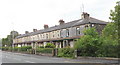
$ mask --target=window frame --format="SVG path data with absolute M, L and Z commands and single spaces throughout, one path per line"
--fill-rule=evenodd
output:
M 76 35 L 80 35 L 81 34 L 80 27 L 76 27 Z
M 66 37 L 69 37 L 69 29 L 66 29 Z

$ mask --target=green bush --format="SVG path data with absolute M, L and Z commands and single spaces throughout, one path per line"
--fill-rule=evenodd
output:
M 120 57 L 118 55 L 119 51 L 116 45 L 115 46 L 113 45 L 102 45 L 100 49 L 98 51 L 98 57 L 118 57 L 116 58 Z
M 8 50 L 11 51 L 14 49 L 11 47 L 9 47 Z
M 44 46 L 39 46 L 41 47 L 37 47 L 40 48 L 44 48 Z
M 38 53 L 52 53 L 53 49 L 54 48 L 37 48 L 36 51 Z
M 17 51 L 21 48 L 19 47 L 15 47 L 14 46 L 13 51 Z
M 59 48 L 58 51 L 58 57 L 74 57 L 74 49 L 72 48 Z
M 48 44 L 44 47 L 47 48 L 55 48 L 55 45 L 51 43 L 46 43 Z
M 27 49 L 32 49 L 32 47 L 30 46 L 22 46 L 24 47 L 20 47 L 20 51 L 27 51 Z
M 4 51 L 6 51 L 10 48 L 8 47 L 2 47 L 3 52 Z

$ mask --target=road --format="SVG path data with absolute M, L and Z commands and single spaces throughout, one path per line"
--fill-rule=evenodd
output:
M 88 59 L 68 59 L 64 58 L 52 57 L 42 56 L 29 54 L 15 53 L 11 52 L 1 51 L 2 53 L 2 63 L 118 63 L 118 61 L 116 60 L 99 60 L 101 59 L 97 60 L 93 59 L 94 60 Z

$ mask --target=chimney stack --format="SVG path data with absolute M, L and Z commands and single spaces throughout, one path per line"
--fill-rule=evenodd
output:
M 27 31 L 25 31 L 25 34 L 30 33 Z
M 59 25 L 61 25 L 65 23 L 61 18 L 59 21 Z
M 37 30 L 38 29 L 33 29 L 33 32 L 36 32 Z
M 88 13 L 84 12 L 83 12 L 81 16 L 82 19 L 89 19 L 89 15 L 90 16 Z
M 44 24 L 44 29 L 46 29 L 50 27 L 46 24 Z

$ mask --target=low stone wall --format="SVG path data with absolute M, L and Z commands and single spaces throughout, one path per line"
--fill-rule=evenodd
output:
M 79 57 L 78 55 L 77 59 L 94 59 L 107 60 L 120 60 L 120 58 L 116 58 L 104 57 Z
M 52 57 L 53 55 L 54 54 L 46 53 L 36 53 L 36 55 L 44 56 L 48 56 Z

